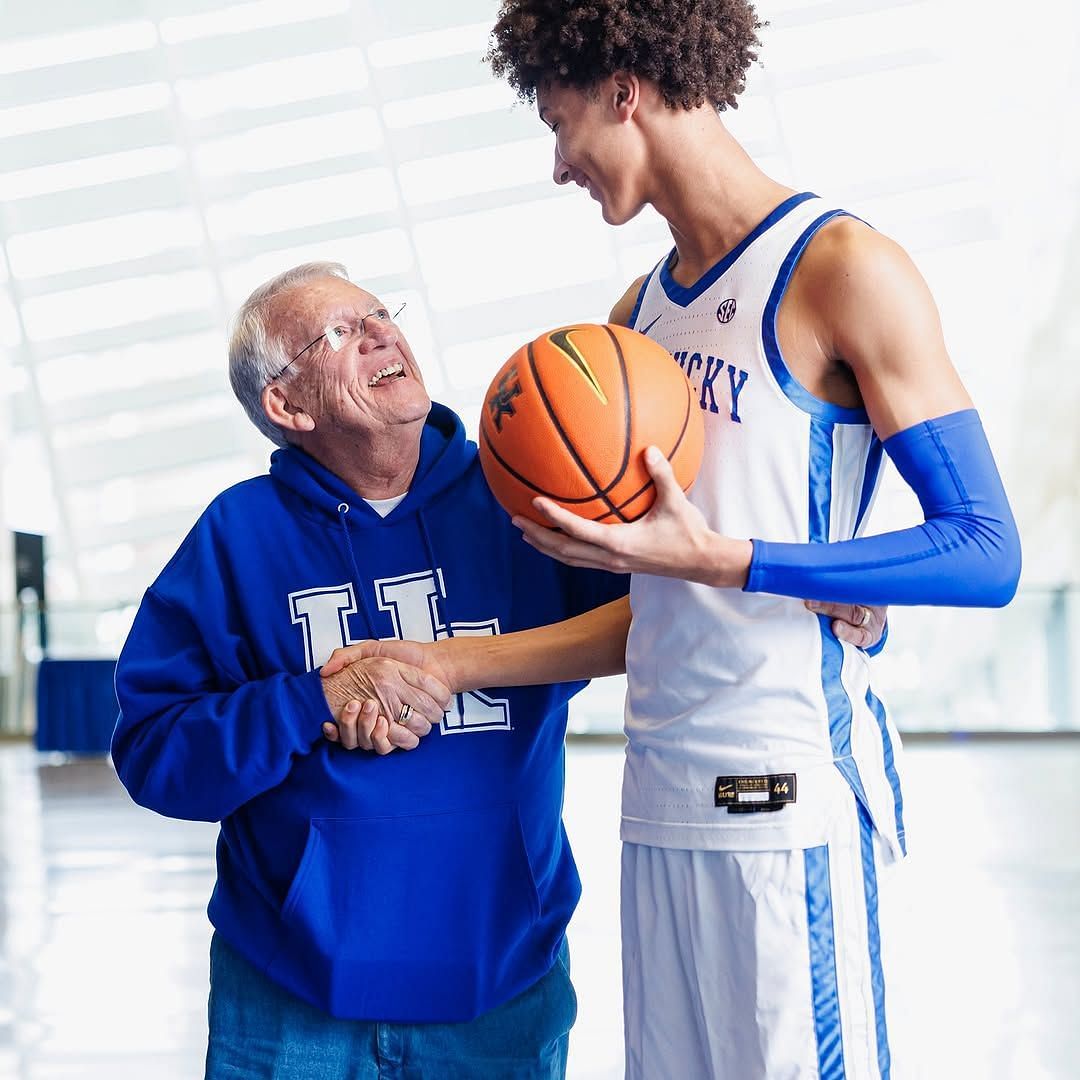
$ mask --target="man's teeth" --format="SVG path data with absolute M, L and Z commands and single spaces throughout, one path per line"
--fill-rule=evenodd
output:
M 403 363 L 398 363 L 382 369 L 376 372 L 369 381 L 368 386 L 373 387 L 377 385 L 383 378 L 393 375 L 404 375 Z

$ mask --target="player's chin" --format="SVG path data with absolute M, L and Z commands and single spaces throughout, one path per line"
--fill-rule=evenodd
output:
M 614 226 L 620 226 L 632 220 L 643 209 L 643 204 L 632 205 L 628 206 L 604 199 L 601 203 L 602 217 L 607 224 Z

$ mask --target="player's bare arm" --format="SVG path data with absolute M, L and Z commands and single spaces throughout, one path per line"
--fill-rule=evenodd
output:
M 947 353 L 939 313 L 928 287 L 908 254 L 895 242 L 853 218 L 840 218 L 824 227 L 807 248 L 780 312 L 781 341 L 793 372 L 798 377 L 813 364 L 811 391 L 837 404 L 865 407 L 878 437 L 883 440 L 920 422 L 972 407 L 971 401 Z M 784 337 L 794 336 L 796 323 L 811 327 L 821 352 L 789 346 Z M 835 369 L 849 371 L 860 400 L 843 401 L 842 377 Z
M 455 693 L 488 687 L 538 685 L 579 680 L 624 673 L 626 641 L 631 619 L 628 596 L 572 618 L 549 626 L 493 636 L 459 636 L 430 643 L 391 640 L 365 642 L 335 650 L 321 672 L 328 679 L 351 663 L 373 656 L 386 657 L 422 668 Z

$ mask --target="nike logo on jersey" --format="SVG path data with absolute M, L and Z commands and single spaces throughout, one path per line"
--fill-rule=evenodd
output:
M 647 335 L 648 333 L 656 324 L 663 317 L 662 313 L 649 323 L 648 326 L 644 327 L 640 332 Z

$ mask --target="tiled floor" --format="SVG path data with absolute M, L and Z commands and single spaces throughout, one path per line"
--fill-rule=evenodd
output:
M 209 933 L 204 909 L 212 881 L 213 826 L 166 820 L 130 804 L 105 761 L 54 763 L 21 744 L 0 744 L 0 1077 L 21 1080 L 186 1080 L 201 1077 L 205 1035 L 206 952 Z M 1080 739 L 917 742 L 908 749 L 907 800 L 916 934 L 904 954 L 904 976 L 913 993 L 905 1017 L 914 1036 L 906 1051 L 912 1075 L 935 1080 L 1073 1080 L 1080 1071 Z M 618 881 L 617 806 L 621 752 L 616 745 L 573 745 L 569 756 L 566 818 L 585 884 L 585 896 L 572 928 L 573 965 L 581 1013 L 572 1043 L 570 1075 L 578 1080 L 616 1080 L 621 1074 L 617 898 Z

